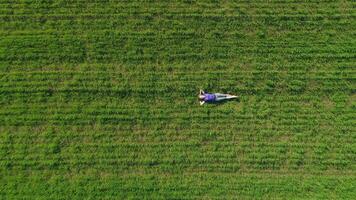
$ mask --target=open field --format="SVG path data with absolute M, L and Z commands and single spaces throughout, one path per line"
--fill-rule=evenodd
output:
M 0 199 L 26 198 L 33 199 L 96 199 L 100 198 L 169 199 L 193 198 L 202 199 L 231 198 L 246 199 L 356 199 L 356 1 L 307 1 L 303 0 L 241 1 L 196 1 L 192 0 L 178 1 L 48 0 L 0 0 Z M 200 88 L 213 92 L 226 92 L 240 95 L 239 101 L 216 105 L 199 106 L 196 95 Z

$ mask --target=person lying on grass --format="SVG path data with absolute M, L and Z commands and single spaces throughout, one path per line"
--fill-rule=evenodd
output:
M 238 98 L 238 96 L 230 95 L 230 94 L 212 93 L 206 93 L 202 90 L 201 89 L 198 96 L 200 101 L 200 105 L 203 105 L 205 103 L 213 103 L 226 100 Z

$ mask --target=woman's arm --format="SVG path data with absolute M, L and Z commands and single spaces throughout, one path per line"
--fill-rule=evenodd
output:
M 200 93 L 198 94 L 203 95 L 204 95 L 205 92 L 204 91 L 200 89 Z
M 205 102 L 206 101 L 200 101 L 200 105 L 203 105 Z

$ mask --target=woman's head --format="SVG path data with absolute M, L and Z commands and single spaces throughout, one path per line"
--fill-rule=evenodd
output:
M 199 96 L 198 94 L 198 98 L 201 100 L 204 100 L 205 96 L 200 94 Z

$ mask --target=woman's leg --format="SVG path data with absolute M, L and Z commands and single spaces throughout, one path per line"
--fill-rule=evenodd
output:
M 227 94 L 215 93 L 216 99 L 216 101 L 220 101 L 225 100 L 237 98 L 237 96 L 235 96 Z
M 227 95 L 225 94 L 217 93 L 213 94 L 216 96 L 216 101 L 226 100 L 227 99 Z

